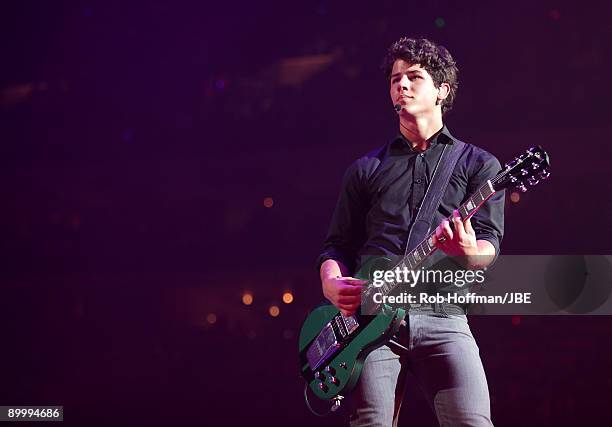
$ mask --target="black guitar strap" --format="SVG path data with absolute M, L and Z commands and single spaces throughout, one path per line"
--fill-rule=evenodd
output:
M 452 140 L 448 143 L 445 143 L 441 154 L 435 167 L 432 177 L 418 211 L 416 219 L 414 220 L 410 229 L 405 252 L 406 255 L 428 235 L 433 217 L 433 213 L 438 207 L 449 182 L 452 173 L 461 154 L 465 148 L 466 144 L 458 140 Z

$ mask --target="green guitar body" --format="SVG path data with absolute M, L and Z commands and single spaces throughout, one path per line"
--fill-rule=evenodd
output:
M 398 330 L 406 314 L 404 309 L 394 309 L 384 304 L 377 315 L 355 315 L 359 326 L 345 337 L 338 334 L 337 323 L 343 321 L 339 309 L 328 303 L 313 310 L 307 317 L 302 326 L 299 338 L 299 354 L 301 374 L 314 394 L 321 399 L 330 400 L 340 396 L 344 396 L 354 388 L 358 381 L 365 360 L 369 353 L 386 343 Z M 321 340 L 317 340 L 324 329 L 330 330 L 329 324 L 334 324 L 335 334 L 329 333 L 326 342 L 338 338 L 331 355 L 319 357 L 319 363 L 309 363 L 308 352 L 312 345 L 320 347 Z M 389 263 L 391 260 L 379 258 L 365 264 L 354 277 L 370 280 L 370 272 L 382 262 Z

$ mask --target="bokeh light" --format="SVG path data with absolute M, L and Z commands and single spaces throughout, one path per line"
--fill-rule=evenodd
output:
M 270 305 L 269 312 L 270 316 L 275 317 L 276 317 L 280 314 L 280 310 L 278 306 L 274 305 L 272 305 L 271 307 Z
M 243 304 L 247 305 L 247 306 L 252 304 L 253 302 L 253 296 L 251 293 L 247 292 L 245 292 L 242 296 L 242 300 Z
M 291 292 L 285 292 L 282 297 L 282 299 L 285 304 L 289 304 L 293 302 L 294 298 Z

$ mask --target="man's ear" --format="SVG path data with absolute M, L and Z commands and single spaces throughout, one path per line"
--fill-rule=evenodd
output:
M 450 92 L 450 85 L 447 83 L 441 83 L 439 87 L 438 88 L 437 103 L 442 103 L 440 102 L 447 98 Z

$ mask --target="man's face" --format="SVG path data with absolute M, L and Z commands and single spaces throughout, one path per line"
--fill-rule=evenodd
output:
M 438 97 L 439 91 L 435 86 L 430 74 L 418 64 L 411 64 L 401 59 L 397 59 L 394 64 L 391 72 L 390 83 L 390 94 L 393 105 L 400 104 L 405 112 L 412 116 L 420 116 L 430 114 L 436 109 L 436 102 Z

